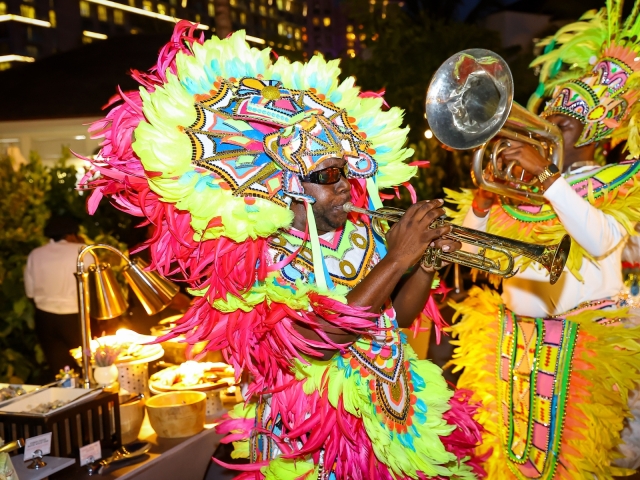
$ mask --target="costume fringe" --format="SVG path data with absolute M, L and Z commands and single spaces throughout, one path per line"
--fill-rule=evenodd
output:
M 621 456 L 615 449 L 621 442 L 620 435 L 625 417 L 629 415 L 627 401 L 629 392 L 640 380 L 640 327 L 626 328 L 621 325 L 605 325 L 595 322 L 596 318 L 623 319 L 630 317 L 626 309 L 605 311 L 601 310 L 585 311 L 569 318 L 580 325 L 575 347 L 564 428 L 559 454 L 558 468 L 553 479 L 573 479 L 594 478 L 610 480 L 615 476 L 629 475 L 632 471 L 612 466 L 612 461 Z M 513 474 L 507 467 L 508 461 L 501 440 L 501 406 L 497 404 L 497 360 L 500 330 L 499 320 L 501 299 L 497 293 L 487 288 L 473 287 L 467 299 L 460 303 L 450 303 L 456 310 L 453 326 L 449 329 L 457 339 L 452 342 L 457 346 L 452 362 L 456 371 L 463 370 L 457 386 L 474 392 L 473 400 L 482 404 L 476 417 L 485 430 L 482 445 L 476 450 L 477 456 L 490 455 L 484 465 L 491 480 L 523 479 L 527 477 Z

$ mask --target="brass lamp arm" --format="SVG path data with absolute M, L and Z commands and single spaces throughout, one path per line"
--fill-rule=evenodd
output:
M 88 252 L 92 255 L 96 264 L 100 263 L 99 262 L 98 258 L 94 251 L 101 248 L 111 251 L 113 253 L 117 254 L 120 258 L 124 259 L 128 263 L 132 262 L 120 251 L 114 247 L 107 244 L 92 244 L 84 247 L 80 250 L 77 259 L 77 273 L 84 273 L 84 257 Z

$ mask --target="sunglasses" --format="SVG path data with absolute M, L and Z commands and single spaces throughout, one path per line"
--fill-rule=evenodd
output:
M 328 185 L 338 183 L 343 175 L 347 179 L 348 177 L 348 164 L 346 164 L 342 167 L 330 167 L 310 173 L 308 176 L 303 176 L 300 178 L 302 182 L 305 182 L 323 185 Z

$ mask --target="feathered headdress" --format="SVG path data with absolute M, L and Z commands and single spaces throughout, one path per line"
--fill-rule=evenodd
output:
M 282 56 L 272 64 L 269 49 L 250 48 L 242 31 L 224 39 L 195 37 L 195 27 L 187 21 L 178 22 L 171 40 L 161 51 L 157 65 L 147 73 L 133 72 L 133 76 L 141 85 L 139 91 L 121 92 L 111 102 L 107 116 L 90 127 L 95 137 L 103 137 L 102 148 L 89 176 L 99 175 L 88 184 L 94 189 L 87 203 L 92 212 L 105 195 L 119 208 L 156 226 L 153 237 L 146 243 L 152 258 L 151 268 L 168 277 L 187 280 L 193 294 L 199 297 L 171 335 L 185 334 L 189 344 L 206 341 L 208 350 L 221 350 L 239 372 L 246 367 L 258 378 L 255 389 L 276 385 L 275 378 L 302 354 L 317 356 L 319 348 L 334 344 L 326 337 L 318 318 L 347 330 L 365 332 L 371 329 L 370 313 L 346 305 L 344 290 L 327 290 L 322 280 L 323 267 L 316 268 L 316 285 L 289 285 L 277 276 L 280 265 L 269 265 L 267 238 L 291 224 L 293 216 L 287 205 L 291 197 L 313 202 L 305 193 L 299 178 L 328 157 L 346 157 L 354 204 L 375 209 L 382 205 L 377 190 L 406 182 L 417 169 L 404 161 L 414 153 L 404 146 L 408 129 L 400 128 L 403 113 L 398 107 L 383 111 L 383 99 L 361 94 L 352 77 L 339 82 L 338 60 L 327 62 L 318 54 L 306 63 L 291 62 Z M 292 326 L 301 323 L 317 333 L 323 341 L 307 341 Z
M 540 84 L 529 102 L 529 109 L 536 112 L 544 95 L 552 96 L 541 115 L 548 116 L 558 113 L 578 118 L 585 126 L 576 146 L 583 146 L 609 137 L 614 141 L 628 140 L 627 147 L 633 157 L 640 156 L 640 139 L 638 128 L 640 108 L 637 103 L 640 85 L 637 74 L 640 70 L 640 21 L 639 16 L 640 2 L 636 1 L 633 9 L 626 21 L 621 19 L 623 0 L 608 0 L 605 7 L 598 11 L 590 11 L 584 14 L 579 21 L 562 27 L 556 34 L 541 41 L 538 45 L 544 47 L 543 54 L 532 62 L 531 66 L 540 68 Z

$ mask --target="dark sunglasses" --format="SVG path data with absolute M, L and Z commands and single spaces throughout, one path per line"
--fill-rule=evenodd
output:
M 346 164 L 342 167 L 330 167 L 320 170 L 312 172 L 307 176 L 304 176 L 300 178 L 302 182 L 306 182 L 324 185 L 334 184 L 340 181 L 342 175 L 343 176 L 348 179 L 348 164 Z

